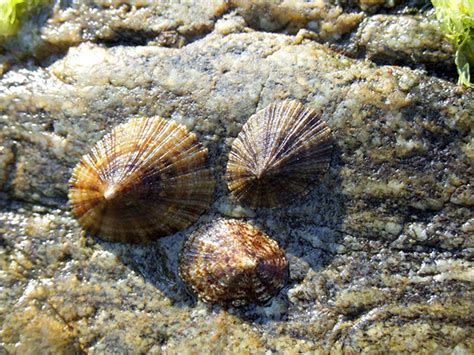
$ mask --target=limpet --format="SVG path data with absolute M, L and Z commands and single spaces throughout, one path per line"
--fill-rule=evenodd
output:
M 184 243 L 179 260 L 179 272 L 181 277 L 190 289 L 201 299 L 208 302 L 239 306 L 252 303 L 264 303 L 276 294 L 284 285 L 288 276 L 288 264 L 283 251 L 276 242 L 251 225 L 240 221 L 219 219 L 215 222 L 204 225 L 191 234 Z
M 278 207 L 289 203 L 295 198 L 307 192 L 312 184 L 323 176 L 327 171 L 330 165 L 333 147 L 333 143 L 331 131 L 318 113 L 313 110 L 305 108 L 302 104 L 296 101 L 284 101 L 279 103 L 275 103 L 256 113 L 250 117 L 233 143 L 229 155 L 226 173 L 229 189 L 232 197 L 242 203 L 254 207 Z
M 74 169 L 70 180 L 69 199 L 74 215 L 86 230 L 108 241 L 137 243 L 151 240 L 174 233 L 187 227 L 198 219 L 201 214 L 208 209 L 212 199 L 214 188 L 214 180 L 211 170 L 206 167 L 208 152 L 197 140 L 196 135 L 188 131 L 184 126 L 160 117 L 134 118 L 123 124 L 119 125 L 95 145 L 91 152 L 83 157 Z

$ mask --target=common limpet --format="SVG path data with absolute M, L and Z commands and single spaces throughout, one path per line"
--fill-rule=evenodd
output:
M 220 219 L 215 222 L 204 225 L 191 234 L 184 244 L 179 259 L 179 272 L 181 277 L 192 291 L 203 301 L 239 306 L 251 303 L 264 303 L 277 293 L 284 285 L 288 276 L 288 264 L 283 251 L 276 242 L 254 227 L 249 224 L 233 220 Z
M 233 198 L 252 207 L 275 207 L 290 203 L 295 198 L 309 190 L 311 184 L 321 178 L 329 168 L 333 148 L 331 131 L 318 113 L 310 109 L 306 109 L 302 104 L 296 101 L 284 101 L 284 102 L 272 104 L 250 117 L 233 143 L 229 156 L 226 174 L 229 189 Z
M 114 128 L 110 133 L 97 143 L 90 153 L 84 156 L 74 169 L 70 181 L 69 198 L 73 213 L 85 229 L 109 241 L 139 243 L 172 234 L 192 224 L 208 207 L 212 199 L 214 188 L 214 180 L 211 172 L 206 166 L 208 151 L 198 142 L 195 134 L 190 132 L 183 126 L 159 117 L 135 118 Z

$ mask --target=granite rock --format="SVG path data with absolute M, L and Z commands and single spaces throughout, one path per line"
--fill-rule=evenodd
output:
M 65 55 L 49 57 L 47 65 L 12 65 L 0 79 L 0 346 L 8 352 L 178 352 L 288 353 L 311 352 L 447 352 L 469 353 L 474 350 L 474 323 L 473 212 L 472 189 L 474 92 L 405 65 L 391 55 L 393 67 L 358 59 L 333 51 L 333 40 L 308 36 L 307 27 L 317 12 L 294 10 L 291 24 L 277 8 L 271 18 L 290 25 L 284 32 L 270 21 L 257 26 L 247 11 L 261 11 L 261 3 L 233 2 L 199 17 L 176 21 L 182 28 L 206 28 L 198 35 L 175 46 L 155 41 L 120 43 L 96 41 L 103 27 L 84 19 L 81 11 L 58 27 L 80 24 L 87 36 L 71 42 L 63 32 Z M 134 116 L 159 115 L 187 125 L 208 148 L 218 183 L 213 204 L 193 227 L 146 245 L 110 244 L 84 234 L 70 213 L 67 200 L 67 182 L 74 164 L 112 127 Z M 252 210 L 229 200 L 223 176 L 231 143 L 249 116 L 273 101 L 294 98 L 319 111 L 334 132 L 336 149 L 329 173 L 303 198 L 282 208 Z M 184 238 L 202 224 L 220 217 L 238 217 L 262 229 L 285 249 L 290 265 L 290 283 L 268 305 L 226 309 L 201 303 L 188 294 L 177 274 L 177 258 Z M 349 5 L 378 21 L 370 12 L 388 8 L 389 2 L 358 1 Z M 160 15 L 175 4 L 166 7 L 140 10 Z M 410 43 L 402 51 L 416 51 L 416 44 Z M 138 20 L 140 31 L 153 28 Z M 52 30 L 53 19 L 41 31 Z M 106 22 L 112 26 L 114 14 Z M 169 10 L 172 17 L 181 12 Z

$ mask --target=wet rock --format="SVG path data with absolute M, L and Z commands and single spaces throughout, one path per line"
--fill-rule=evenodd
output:
M 456 70 L 452 59 L 454 50 L 451 44 L 439 30 L 440 26 L 433 13 L 418 15 L 376 15 L 369 18 L 361 25 L 356 36 L 356 45 L 359 52 L 369 59 L 380 64 L 406 65 L 418 68 L 425 68 L 440 75 L 448 69 L 451 73 Z
M 344 34 L 351 32 L 360 22 L 365 17 L 363 12 L 345 12 L 343 8 L 331 1 L 319 1 L 315 2 L 297 1 L 292 2 L 280 1 L 271 2 L 262 0 L 254 1 L 238 0 L 234 0 L 230 3 L 236 7 L 237 13 L 241 15 L 251 27 L 259 30 L 270 31 L 282 31 L 295 34 L 300 29 L 305 28 L 315 32 L 319 40 L 326 41 L 334 41 L 341 38 Z
M 224 14 L 213 31 L 216 15 L 210 14 L 209 34 L 178 49 L 159 45 L 137 46 L 86 42 L 68 49 L 66 54 L 45 66 L 10 67 L 0 78 L 0 280 L 0 345 L 10 353 L 36 346 L 46 351 L 126 352 L 247 351 L 308 352 L 419 351 L 468 352 L 474 348 L 471 310 L 473 306 L 473 224 L 471 199 L 473 92 L 415 69 L 380 65 L 339 55 L 325 45 L 304 37 L 262 32 L 248 26 L 244 3 L 242 15 Z M 111 128 L 132 116 L 161 115 L 186 125 L 207 146 L 218 184 L 213 205 L 195 226 L 147 245 L 109 244 L 86 235 L 72 217 L 67 204 L 67 182 L 74 164 Z M 305 197 L 291 202 L 287 208 L 249 210 L 230 201 L 223 176 L 230 146 L 249 116 L 273 101 L 294 98 L 319 111 L 334 133 L 336 149 L 329 172 Z M 201 223 L 228 216 L 243 218 L 272 236 L 286 252 L 290 265 L 290 283 L 268 306 L 237 309 L 203 305 L 188 295 L 177 274 L 177 256 L 184 239 Z M 97 31 L 86 20 L 84 33 Z M 75 42 L 62 35 L 66 47 Z
M 222 0 L 212 0 L 203 2 L 185 1 L 178 2 L 168 1 L 161 2 L 159 7 L 139 1 L 111 1 L 93 0 L 91 1 L 74 1 L 64 2 L 54 1 L 46 2 L 33 17 L 23 19 L 22 28 L 18 35 L 4 41 L 3 46 L 8 52 L 20 56 L 26 56 L 31 55 L 40 60 L 46 60 L 53 55 L 61 54 L 70 47 L 85 42 L 94 42 L 109 46 L 122 45 L 126 46 L 151 45 L 157 45 L 167 47 L 181 47 L 190 41 L 211 31 L 214 27 L 214 19 L 220 16 L 227 8 L 226 2 Z

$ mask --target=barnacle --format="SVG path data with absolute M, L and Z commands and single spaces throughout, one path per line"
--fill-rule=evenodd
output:
M 306 108 L 300 103 L 296 101 L 285 101 L 280 103 L 274 103 L 250 117 L 233 143 L 229 156 L 226 175 L 228 182 L 228 186 L 232 196 L 243 203 L 255 207 L 275 207 L 288 203 L 295 197 L 307 191 L 312 183 L 319 179 L 329 168 L 333 148 L 331 132 L 324 121 L 320 119 L 320 115 L 314 111 Z
M 115 128 L 96 145 L 89 154 L 84 156 L 74 169 L 70 182 L 69 198 L 73 213 L 85 229 L 109 241 L 128 242 L 143 242 L 174 233 L 190 225 L 208 208 L 212 198 L 214 187 L 214 180 L 211 172 L 206 166 L 208 151 L 197 140 L 195 134 L 190 132 L 183 126 L 159 117 L 152 118 L 135 118 Z
M 213 223 L 207 224 L 193 232 L 185 242 L 180 255 L 179 264 L 180 276 L 194 293 L 203 301 L 239 306 L 251 303 L 262 303 L 268 300 L 278 292 L 285 284 L 288 274 L 288 265 L 283 251 L 279 248 L 278 244 L 256 228 L 248 224 L 234 220 L 226 220 L 220 219 Z

